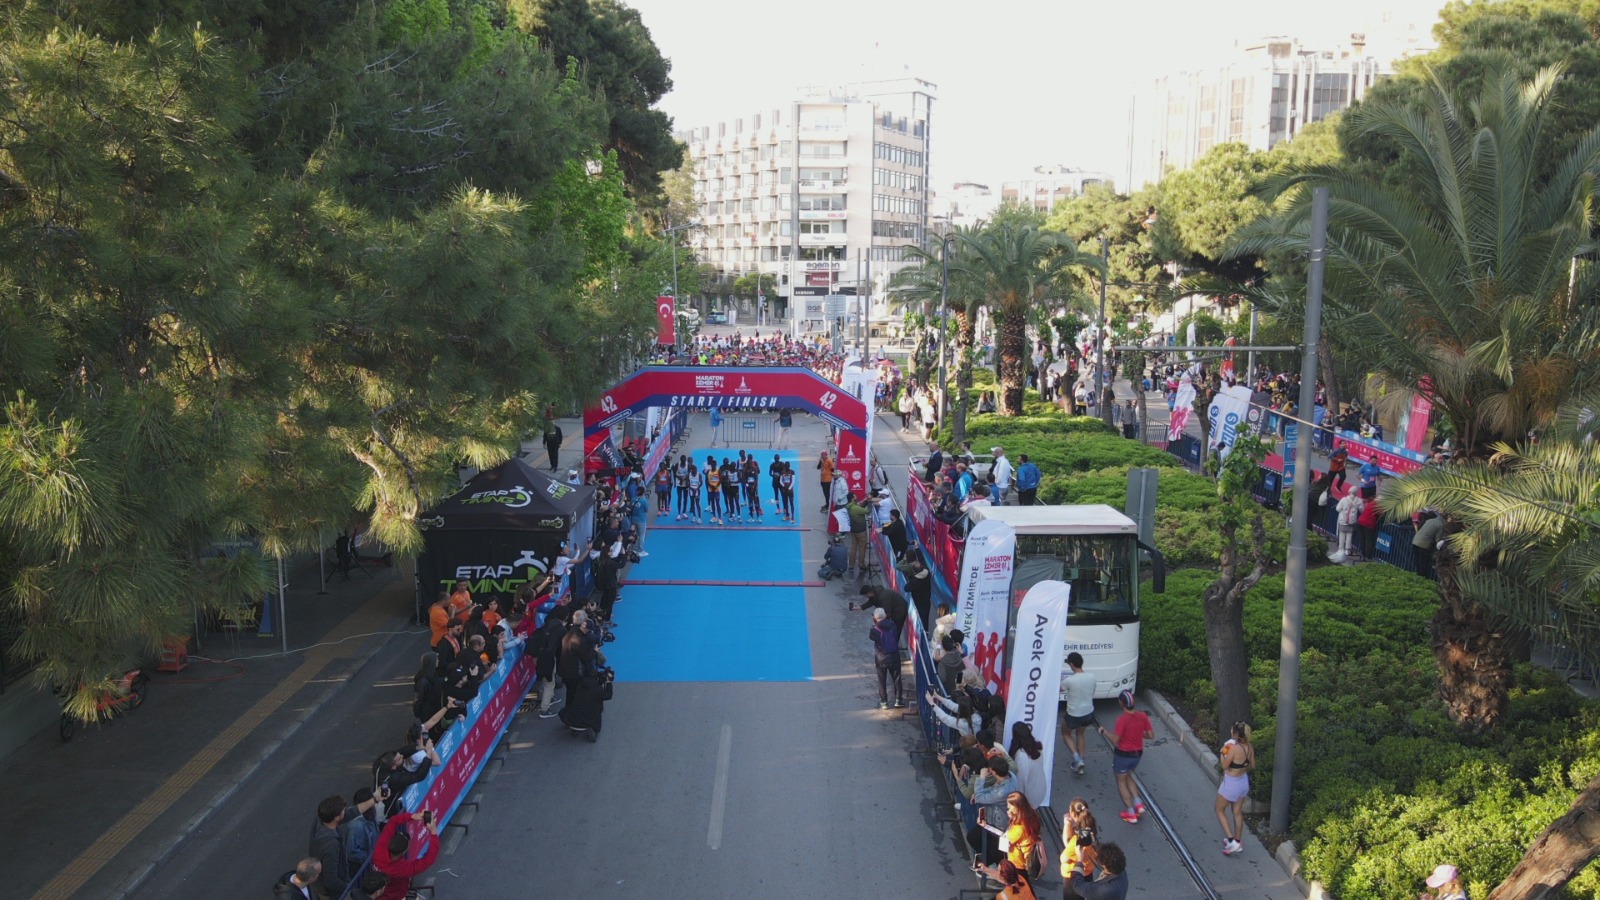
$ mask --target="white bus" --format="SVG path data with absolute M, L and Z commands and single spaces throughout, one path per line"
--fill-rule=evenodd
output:
M 1067 635 L 1063 655 L 1077 650 L 1084 658 L 1086 670 L 1096 675 L 1096 698 L 1113 698 L 1122 690 L 1137 690 L 1140 637 L 1139 603 L 1141 546 L 1150 557 L 1153 569 L 1152 590 L 1160 593 L 1164 587 L 1164 566 L 1158 552 L 1140 542 L 1136 522 L 1104 503 L 1083 505 L 976 506 L 966 513 L 974 523 L 992 519 L 1008 524 L 1016 533 L 1016 552 L 1008 617 L 1007 647 L 1014 646 L 1016 609 L 1029 588 L 1040 581 L 1055 580 L 1071 584 Z M 1064 666 L 1063 678 L 1071 672 Z

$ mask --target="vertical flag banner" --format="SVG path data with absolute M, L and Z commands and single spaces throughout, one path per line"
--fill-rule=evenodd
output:
M 1174 399 L 1169 421 L 1168 441 L 1174 441 L 1182 437 L 1190 417 L 1196 392 L 1192 376 L 1186 371 L 1180 378 L 1179 386 Z
M 1211 425 L 1211 437 L 1213 448 L 1231 448 L 1246 422 L 1252 397 L 1252 389 L 1243 385 L 1230 385 L 1217 393 L 1208 410 L 1208 415 Z
M 996 692 L 1001 690 L 1007 625 L 1007 615 L 1016 541 L 1014 529 L 1009 525 L 990 518 L 976 524 L 968 534 L 961 564 L 960 581 L 957 591 L 957 627 L 966 635 L 967 661 L 984 677 L 986 689 Z
M 1071 586 L 1059 581 L 1041 581 L 1028 590 L 1017 613 L 1008 684 L 1004 734 L 1009 735 L 1015 722 L 1027 722 L 1044 747 L 1041 762 L 1044 775 L 1043 796 L 1027 798 L 1036 807 L 1050 805 L 1060 688 Z
M 671 296 L 658 296 L 658 344 L 670 346 L 676 344 L 676 321 L 675 298 Z
M 876 404 L 875 398 L 878 372 L 868 367 L 863 360 L 855 365 L 847 365 L 841 374 L 840 385 L 846 392 L 860 401 L 869 412 L 866 423 L 865 444 L 869 460 L 872 442 L 875 417 L 872 413 Z M 852 489 L 860 487 L 852 482 Z

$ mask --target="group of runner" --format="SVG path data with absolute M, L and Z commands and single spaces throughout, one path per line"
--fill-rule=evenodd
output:
M 737 460 L 726 456 L 719 463 L 714 455 L 706 456 L 703 468 L 687 455 L 680 455 L 676 463 L 664 462 L 654 475 L 658 517 L 672 514 L 674 495 L 676 499 L 676 520 L 719 525 L 763 522 L 765 514 L 762 502 L 761 482 L 763 467 L 753 454 L 740 449 Z M 765 473 L 770 482 L 773 508 L 781 521 L 796 522 L 794 503 L 796 477 L 792 466 L 775 453 Z

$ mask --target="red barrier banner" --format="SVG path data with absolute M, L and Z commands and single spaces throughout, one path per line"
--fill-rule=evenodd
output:
M 532 656 L 524 655 L 520 646 L 509 652 L 469 705 L 461 723 L 447 730 L 436 748 L 443 763 L 431 772 L 428 779 L 407 789 L 403 796 L 405 808 L 412 811 L 424 809 L 434 810 L 440 817 L 442 825 L 447 824 L 469 790 L 535 678 L 536 662 Z
M 658 344 L 665 345 L 674 345 L 676 341 L 676 321 L 675 298 L 671 296 L 659 296 L 658 301 Z

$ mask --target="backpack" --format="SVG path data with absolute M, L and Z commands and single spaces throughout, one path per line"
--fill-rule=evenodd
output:
M 1345 525 L 1352 526 L 1357 524 L 1365 503 L 1358 498 L 1347 504 L 1345 509 L 1340 515 L 1340 522 Z
M 885 619 L 874 626 L 875 648 L 880 652 L 887 654 L 898 653 L 900 649 L 899 632 L 891 620 Z

